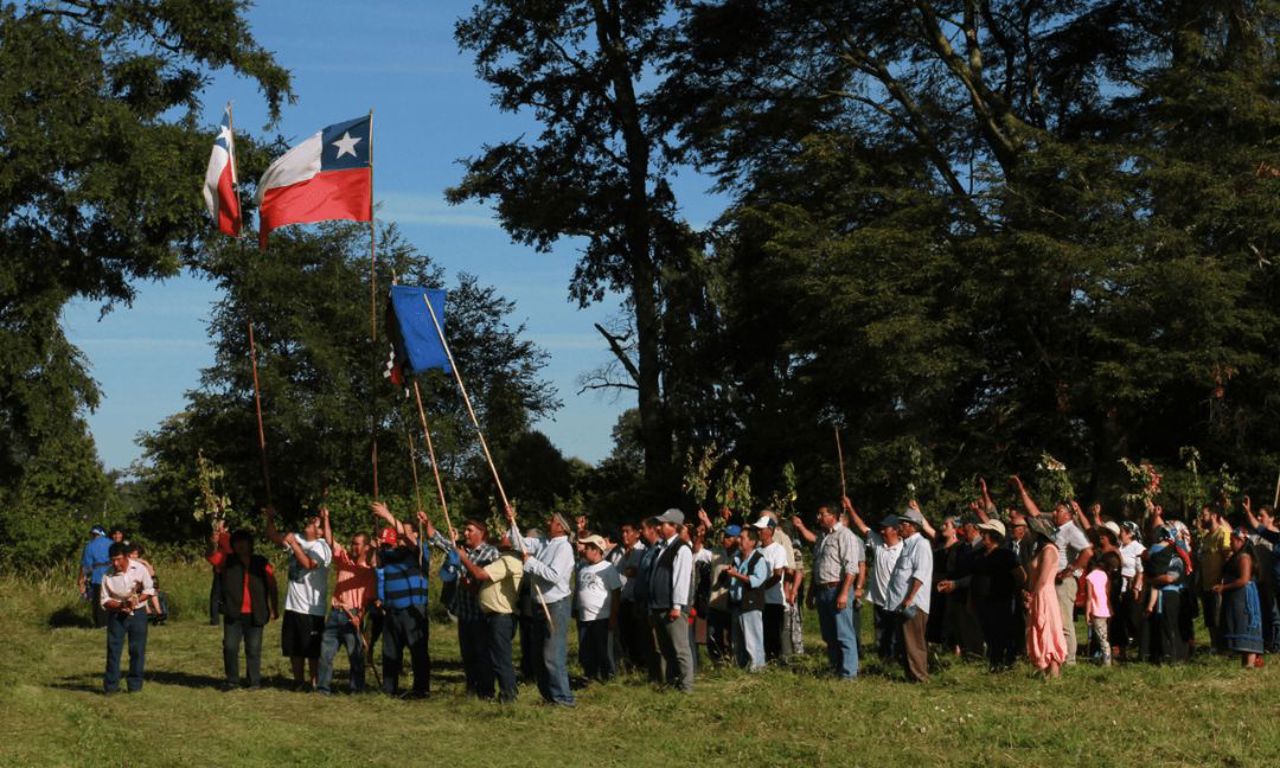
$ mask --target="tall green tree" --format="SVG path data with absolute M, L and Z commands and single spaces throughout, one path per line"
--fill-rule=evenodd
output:
M 196 185 L 208 155 L 208 136 L 198 122 L 201 93 L 212 71 L 228 70 L 257 81 L 274 115 L 290 94 L 290 75 L 254 40 L 244 16 L 248 3 L 238 0 L 193 3 L 176 0 L 66 1 L 58 2 L 0 3 L 0 253 L 0 448 L 0 506 L 7 521 L 0 524 L 0 547 L 8 548 L 29 523 L 97 504 L 105 480 L 82 414 L 97 405 L 97 390 L 80 353 L 67 341 L 58 318 L 67 301 L 77 297 L 103 302 L 106 308 L 131 301 L 136 280 L 169 277 L 198 252 L 207 224 Z
M 534 139 L 519 138 L 490 146 L 466 161 L 467 171 L 461 183 L 448 194 L 455 203 L 471 198 L 496 200 L 501 223 L 516 240 L 544 251 L 561 239 L 576 238 L 583 244 L 569 294 L 583 306 L 601 300 L 607 292 L 622 293 L 628 316 L 623 328 L 596 326 L 615 359 L 614 375 L 590 381 L 585 385 L 634 391 L 638 404 L 648 490 L 652 498 L 668 498 L 679 488 L 674 463 L 677 421 L 706 379 L 694 375 L 685 354 L 696 340 L 695 319 L 706 304 L 704 288 L 696 278 L 700 243 L 682 219 L 670 181 L 674 165 L 665 145 L 670 130 L 669 115 L 655 86 L 674 36 L 670 1 L 562 0 L 539 3 L 486 0 L 457 24 L 456 37 L 463 50 L 474 53 L 477 75 L 493 87 L 495 104 L 502 110 L 532 114 L 542 128 Z

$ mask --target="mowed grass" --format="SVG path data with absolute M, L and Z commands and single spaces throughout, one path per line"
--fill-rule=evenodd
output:
M 979 664 L 942 660 L 928 685 L 907 685 L 898 673 L 866 660 L 861 679 L 847 684 L 826 676 L 822 645 L 809 614 L 808 655 L 793 666 L 753 675 L 703 666 L 692 696 L 655 691 L 636 675 L 579 690 L 576 710 L 543 707 L 532 684 L 523 686 L 519 703 L 508 708 L 464 697 L 455 629 L 447 624 L 432 625 L 433 697 L 426 701 L 396 701 L 377 694 L 321 696 L 287 691 L 287 661 L 279 656 L 279 624 L 270 625 L 264 645 L 264 674 L 274 684 L 258 692 L 221 693 L 220 629 L 209 626 L 203 613 L 208 586 L 208 568 L 196 563 L 160 568 L 176 614 L 172 622 L 150 630 L 146 687 L 140 695 L 101 695 L 105 631 L 81 627 L 86 610 L 71 593 L 69 574 L 54 574 L 37 581 L 0 576 L 0 765 L 238 766 L 243 765 L 619 765 L 882 766 L 1270 765 L 1280 758 L 1280 663 L 1259 671 L 1241 671 L 1233 660 L 1204 656 L 1178 668 L 1133 665 L 1106 670 L 1083 664 L 1067 670 L 1062 681 L 1040 682 L 1026 665 L 993 677 Z M 346 660 L 339 661 L 339 679 L 345 685 Z

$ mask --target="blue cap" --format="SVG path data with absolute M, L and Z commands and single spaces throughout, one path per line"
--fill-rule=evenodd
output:
M 742 530 L 741 526 L 737 525 L 728 525 L 725 529 L 725 534 L 729 536 L 737 536 L 741 534 Z

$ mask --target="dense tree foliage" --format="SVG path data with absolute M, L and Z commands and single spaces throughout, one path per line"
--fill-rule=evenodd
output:
M 46 556 L 70 547 L 69 529 L 87 518 L 97 519 L 111 492 L 83 420 L 84 411 L 97 405 L 97 391 L 79 352 L 67 340 L 58 321 L 64 304 L 77 296 L 109 305 L 131 300 L 135 280 L 171 276 L 198 250 L 200 234 L 207 228 L 197 185 L 208 151 L 208 136 L 197 123 L 202 88 L 212 70 L 227 69 L 257 81 L 274 115 L 290 94 L 290 77 L 252 37 L 244 20 L 245 1 L 224 0 L 196 3 L 169 0 L 0 3 L 0 264 L 0 547 L 22 539 L 29 555 Z

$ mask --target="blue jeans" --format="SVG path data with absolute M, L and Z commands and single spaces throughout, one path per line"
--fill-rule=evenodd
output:
M 566 598 L 546 605 L 554 626 L 548 627 L 546 615 L 539 605 L 535 605 L 532 630 L 530 634 L 530 652 L 543 661 L 537 673 L 537 682 L 540 693 L 545 701 L 558 704 L 573 705 L 575 701 L 570 687 L 567 669 L 567 636 L 571 619 L 572 600 Z
M 148 625 L 146 612 L 139 611 L 129 614 L 112 611 L 106 614 L 107 630 L 106 663 L 104 678 L 104 690 L 109 693 L 118 690 L 121 674 L 121 655 L 127 640 L 129 656 L 129 668 L 127 681 L 128 691 L 133 692 L 142 690 Z
M 344 610 L 334 607 L 330 612 L 322 635 L 321 650 L 318 673 L 317 690 L 329 693 L 333 674 L 333 663 L 340 646 L 345 647 L 350 665 L 350 689 L 353 693 L 363 691 L 365 683 L 365 658 L 363 644 L 359 630 Z
M 853 608 L 853 599 L 848 599 L 844 609 L 837 609 L 838 587 L 818 587 L 814 595 L 822 637 L 826 645 L 828 658 L 832 668 L 841 678 L 850 679 L 857 678 L 859 663 L 857 634 L 855 629 L 856 614 Z
M 766 663 L 764 644 L 763 614 L 761 610 L 743 611 L 736 606 L 731 609 L 732 621 L 732 640 L 739 666 L 748 668 L 751 672 L 762 669 Z
M 488 646 L 489 660 L 493 677 L 497 682 L 500 702 L 511 703 L 517 699 L 518 682 L 513 661 L 512 643 L 515 632 L 515 617 L 511 614 L 486 613 L 484 619 L 488 632 Z

